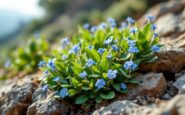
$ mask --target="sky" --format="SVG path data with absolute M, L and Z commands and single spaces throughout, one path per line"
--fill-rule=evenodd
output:
M 39 17 L 43 15 L 44 13 L 42 9 L 42 7 L 41 9 L 38 5 L 38 1 L 40 0 L 0 0 L 0 10 L 9 10 L 18 12 L 22 14 L 31 16 L 35 17 Z

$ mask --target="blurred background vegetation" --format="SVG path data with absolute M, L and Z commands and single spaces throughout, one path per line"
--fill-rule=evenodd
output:
M 0 67 L 4 65 L 5 60 L 11 55 L 11 51 L 15 51 L 14 49 L 20 45 L 24 45 L 27 40 L 34 36 L 37 37 L 40 35 L 45 36 L 51 43 L 65 36 L 69 36 L 76 31 L 77 25 L 81 25 L 88 22 L 92 24 L 96 24 L 102 21 L 104 21 L 109 17 L 115 18 L 119 22 L 123 21 L 127 16 L 131 16 L 137 20 L 147 9 L 160 2 L 168 1 L 166 0 L 38 0 L 39 6 L 43 8 L 46 14 L 41 17 L 37 18 L 26 19 L 30 21 L 16 23 L 18 26 L 16 30 L 12 32 L 9 32 L 9 34 L 3 35 L 4 32 L 0 31 Z M 0 18 L 3 17 L 2 13 L 0 11 Z M 14 18 L 9 18 L 12 22 Z M 1 27 L 3 31 L 3 26 L 1 26 Z

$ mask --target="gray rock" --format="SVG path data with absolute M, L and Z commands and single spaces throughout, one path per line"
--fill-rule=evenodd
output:
M 118 101 L 114 102 L 111 104 L 107 106 L 100 108 L 102 109 L 96 110 L 97 111 L 93 112 L 93 115 L 138 115 L 138 113 L 142 115 L 146 115 L 151 112 L 152 109 L 156 107 L 154 106 L 147 107 L 143 106 L 140 106 L 130 101 L 126 100 L 122 101 Z
M 175 81 L 173 85 L 179 90 L 181 89 L 184 84 L 185 86 L 185 73 L 184 75 L 180 77 Z
M 42 88 L 42 86 L 39 86 L 34 92 L 32 96 L 32 102 L 37 102 L 35 101 L 46 99 L 48 93 L 46 92 L 48 91 L 43 91 Z
M 28 106 L 31 104 L 32 94 L 36 86 L 34 83 L 26 83 L 21 85 L 16 84 L 18 85 L 13 85 L 11 89 L 5 93 L 1 93 L 0 100 L 0 114 L 3 115 L 21 115 L 25 114 L 26 111 Z
M 43 100 L 40 100 L 34 103 L 28 107 L 27 115 L 60 115 L 65 114 L 69 111 L 69 107 L 70 107 L 68 103 L 64 101 L 61 102 L 55 99 L 52 99 L 51 97 Z
M 185 115 L 185 95 L 178 95 L 173 98 L 173 99 L 166 103 L 160 104 L 160 105 L 157 110 L 156 108 L 154 111 L 152 111 L 150 115 Z
M 185 94 L 185 84 L 180 88 L 178 93 L 181 94 Z

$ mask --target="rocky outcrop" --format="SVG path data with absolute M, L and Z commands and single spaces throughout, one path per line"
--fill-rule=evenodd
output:
M 0 114 L 3 115 L 22 115 L 26 113 L 27 107 L 31 104 L 32 100 L 32 94 L 36 86 L 36 84 L 32 83 L 26 83 L 22 85 L 15 84 L 17 85 L 13 85 L 11 89 L 5 93 L 2 93 L 0 97 Z
M 69 111 L 69 107 L 70 107 L 68 103 L 64 101 L 61 102 L 57 100 L 52 98 L 51 96 L 50 98 L 48 98 L 43 100 L 39 100 L 36 102 L 35 102 L 28 107 L 27 115 L 58 115 L 65 114 Z
M 147 72 L 148 71 L 165 72 L 169 72 L 176 73 L 180 71 L 184 66 L 185 68 L 185 49 L 183 48 L 167 48 L 163 50 L 157 54 L 158 56 L 158 60 L 154 63 L 146 64 L 142 64 L 140 70 L 141 71 Z

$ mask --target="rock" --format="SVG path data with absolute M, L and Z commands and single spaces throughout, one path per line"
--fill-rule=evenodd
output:
M 178 28 L 177 30 L 178 26 L 179 16 L 172 13 L 171 13 L 164 15 L 159 18 L 156 22 L 157 28 L 157 34 L 158 32 L 160 36 L 166 36 L 171 34 L 177 32 Z
M 150 115 L 185 115 L 185 95 L 178 95 L 176 96 L 171 100 L 168 102 L 164 104 L 160 104 L 160 106 L 152 112 L 151 113 Z
M 37 86 L 33 83 L 27 83 L 23 84 L 20 85 L 20 84 L 13 85 L 11 89 L 10 90 L 6 92 L 1 94 L 0 99 L 0 114 L 3 115 L 21 115 L 25 114 L 26 111 L 28 106 L 31 104 L 32 94 L 33 92 L 36 87 Z
M 167 84 L 164 77 L 162 73 L 147 73 L 149 74 L 142 75 L 137 77 L 137 79 L 142 83 L 138 84 L 140 85 L 136 87 L 132 89 L 131 88 L 127 95 L 121 94 L 123 95 L 119 95 L 116 99 L 116 100 L 120 100 L 125 99 L 133 100 L 138 96 L 145 96 L 154 97 L 158 97 L 162 96 L 166 89 L 167 85 Z
M 167 93 L 165 94 L 164 94 L 162 98 L 165 99 L 169 100 L 171 98 L 169 94 Z
M 148 14 L 155 16 L 157 19 L 161 16 L 166 14 L 169 13 L 175 13 L 179 12 L 183 10 L 185 6 L 185 2 L 183 1 L 173 1 L 169 2 L 164 2 L 156 5 L 147 11 L 145 15 L 139 19 L 139 22 L 143 24 L 145 21 L 146 23 L 146 17 L 144 17 Z
M 51 98 L 48 98 L 43 100 L 39 100 L 28 107 L 27 115 L 56 115 L 67 114 L 65 113 L 69 112 L 69 107 L 70 107 L 68 103 L 64 101 L 61 102 L 55 99 L 50 97 Z
M 93 115 L 138 115 L 138 113 L 142 115 L 146 115 L 151 112 L 152 108 L 154 108 L 154 106 L 147 107 L 141 106 L 138 105 L 130 101 L 126 100 L 122 101 L 118 101 L 114 102 L 111 104 L 107 106 L 100 108 L 102 109 L 96 110 L 97 111 L 93 112 Z
M 48 92 L 47 91 L 43 91 L 42 88 L 41 84 L 34 92 L 32 96 L 32 102 L 37 102 L 35 101 L 46 99 Z
M 175 81 L 173 85 L 179 90 L 181 89 L 184 84 L 185 86 L 185 73 L 184 75 L 180 77 Z
M 178 93 L 181 94 L 185 94 L 185 84 L 180 88 Z
M 158 58 L 155 63 L 143 64 L 141 64 L 140 69 L 140 71 L 145 72 L 151 71 L 160 72 L 169 72 L 176 73 L 180 71 L 184 66 L 185 68 L 185 49 L 183 48 L 171 48 L 169 49 L 165 49 L 161 51 L 158 53 L 157 54 Z
M 168 14 L 162 16 L 155 22 L 158 28 L 157 29 L 157 34 L 158 32 L 160 36 L 167 36 L 171 35 L 176 36 L 174 35 L 178 36 L 185 31 L 185 22 L 181 15 L 179 14 L 168 13 Z
M 162 73 L 147 73 L 149 74 L 142 75 L 136 78 L 140 81 L 142 82 L 140 83 L 138 88 L 137 88 L 133 91 L 133 95 L 146 95 L 152 97 L 157 97 L 161 96 L 164 92 L 167 86 L 166 80 L 165 79 Z

